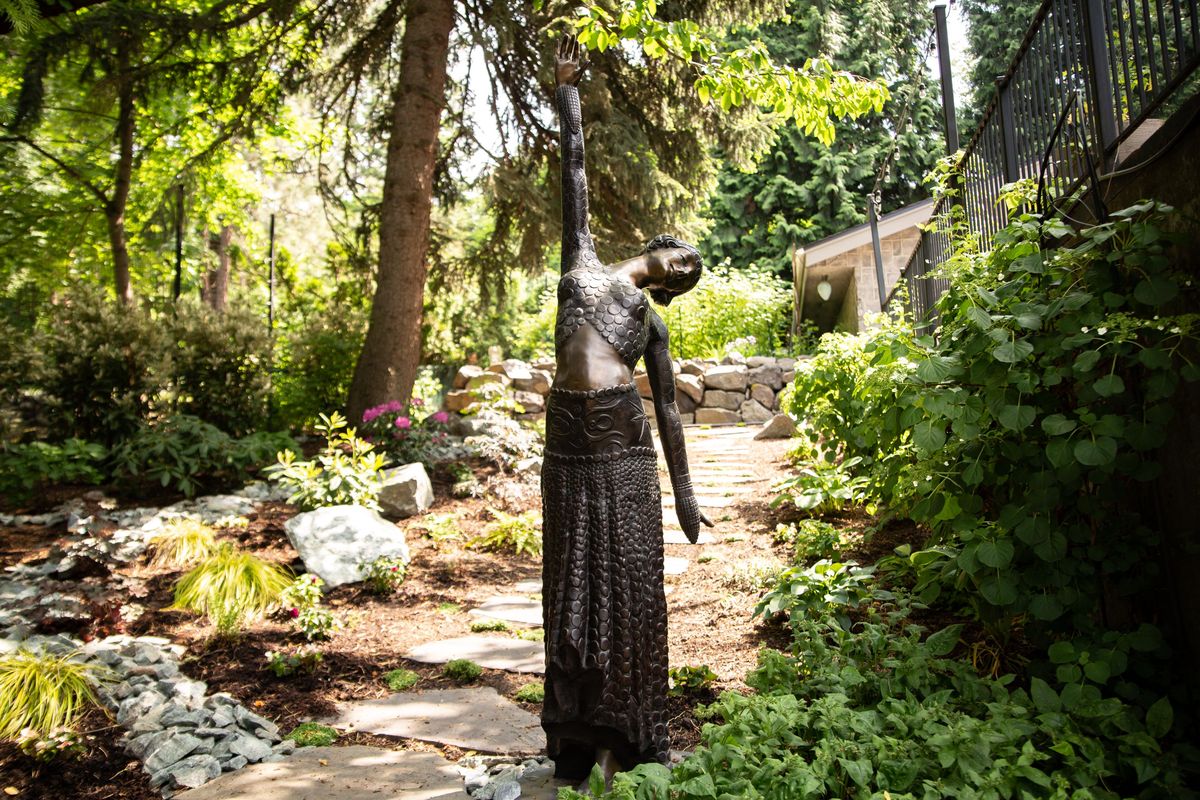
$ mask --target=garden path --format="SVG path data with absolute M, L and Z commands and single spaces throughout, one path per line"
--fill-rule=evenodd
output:
M 433 754 L 358 746 L 302 749 L 280 762 L 252 766 L 224 776 L 183 796 L 193 800 L 259 798 L 298 800 L 319 792 L 324 796 L 392 798 L 399 800 L 466 798 L 462 782 L 451 780 L 455 765 Z M 763 461 L 762 452 L 751 443 L 758 427 L 689 427 L 686 432 L 693 482 L 701 506 L 717 526 L 702 533 L 699 545 L 721 543 L 734 546 L 725 560 L 738 557 L 739 533 L 751 528 L 751 520 L 743 518 L 747 499 L 761 499 L 778 469 Z M 463 745 L 472 735 L 481 737 L 474 747 L 492 752 L 529 753 L 530 731 L 538 733 L 536 717 L 487 688 L 458 691 L 491 693 L 476 708 L 489 707 L 494 717 L 465 720 L 462 714 L 429 713 L 424 719 L 419 712 L 422 693 L 400 693 L 385 699 L 346 704 L 337 723 L 382 733 L 396 733 L 427 741 Z M 440 639 L 434 635 L 425 644 L 405 654 L 408 658 L 435 663 L 461 657 L 508 670 L 539 671 L 539 643 L 485 636 Z M 522 580 L 494 596 L 476 598 L 475 615 L 512 622 L 528 628 L 541 625 L 537 583 Z M 687 571 L 698 551 L 688 543 L 676 520 L 669 478 L 664 467 L 661 472 L 668 592 L 674 577 Z M 550 779 L 546 767 L 526 762 L 526 772 L 519 782 L 520 792 L 509 797 L 555 798 L 557 783 Z M 672 622 L 696 609 L 671 606 Z M 514 647 L 527 646 L 519 653 Z

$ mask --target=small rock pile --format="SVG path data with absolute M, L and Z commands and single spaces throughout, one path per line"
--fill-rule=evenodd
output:
M 532 789 L 546 789 L 553 781 L 554 763 L 544 756 L 517 761 L 501 756 L 469 756 L 460 760 L 457 765 L 464 778 L 464 788 L 468 795 L 477 800 L 515 800 L 520 797 L 533 794 Z
M 676 403 L 684 424 L 760 424 L 771 420 L 780 409 L 781 393 L 794 380 L 796 358 L 757 357 L 745 358 L 735 353 L 719 361 L 715 359 L 690 359 L 675 362 Z M 544 418 L 546 400 L 554 377 L 555 365 L 554 361 L 541 361 L 531 364 L 515 359 L 508 359 L 485 368 L 467 364 L 457 371 L 452 390 L 445 397 L 446 411 L 461 412 L 477 401 L 484 386 L 495 384 L 524 409 L 517 419 L 535 420 Z M 640 363 L 635 372 L 635 381 L 649 416 L 654 415 L 649 378 Z

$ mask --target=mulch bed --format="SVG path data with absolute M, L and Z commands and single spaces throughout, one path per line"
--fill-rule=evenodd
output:
M 168 610 L 173 584 L 180 575 L 152 571 L 142 562 L 125 570 L 142 587 L 136 601 L 147 609 L 143 616 L 128 626 L 128 633 L 166 636 L 188 647 L 181 669 L 190 677 L 207 681 L 210 692 L 225 691 L 289 731 L 297 723 L 331 714 L 337 703 L 386 696 L 383 673 L 403 666 L 422 675 L 418 688 L 445 688 L 457 685 L 442 676 L 441 667 L 410 662 L 399 654 L 432 639 L 471 635 L 467 610 L 492 595 L 506 593 L 520 580 L 540 580 L 540 559 L 480 551 L 465 546 L 491 522 L 490 506 L 514 513 L 539 507 L 536 485 L 484 499 L 451 500 L 445 483 L 438 483 L 434 514 L 456 514 L 463 536 L 461 540 L 436 542 L 423 535 L 417 519 L 404 521 L 412 556 L 408 577 L 398 593 L 389 597 L 372 596 L 359 585 L 337 587 L 324 600 L 345 624 L 328 642 L 319 643 L 325 659 L 316 673 L 279 680 L 266 670 L 265 652 L 305 643 L 284 618 L 260 621 L 235 640 L 214 639 L 203 624 L 190 615 Z M 731 569 L 752 559 L 787 561 L 789 554 L 771 539 L 773 528 L 787 514 L 769 508 L 769 485 L 785 468 L 786 441 L 753 442 L 750 460 L 762 481 L 716 520 L 715 542 L 704 546 L 666 545 L 666 555 L 687 557 L 691 563 L 685 574 L 668 577 L 669 641 L 671 665 L 707 665 L 719 680 L 702 698 L 671 698 L 671 747 L 688 750 L 698 743 L 700 726 L 693 709 L 698 702 L 710 702 L 720 690 L 745 691 L 744 675 L 754 667 L 760 647 L 787 648 L 789 639 L 783 627 L 750 618 L 758 595 L 728 582 Z M 0 786 L 16 786 L 21 797 L 102 799 L 156 797 L 138 766 L 118 746 L 119 728 L 98 731 L 92 752 L 75 764 L 49 767 L 32 777 L 31 763 L 10 745 L 0 746 Z M 299 569 L 301 565 L 282 528 L 295 509 L 279 502 L 262 507 L 245 528 L 223 534 L 261 557 Z M 28 529 L 0 530 L 0 566 L 41 557 L 56 537 L 51 531 Z M 356 732 L 342 737 L 338 744 L 368 744 L 392 748 L 437 750 L 452 759 L 464 755 L 460 749 Z M 511 698 L 521 686 L 541 677 L 486 669 L 477 682 Z M 885 527 L 871 551 L 911 540 L 915 532 L 896 525 Z M 870 518 L 858 512 L 836 522 L 851 527 L 868 525 Z M 88 727 L 101 730 L 113 724 L 96 711 L 87 720 Z M 511 636 L 516 634 L 498 632 L 478 635 Z

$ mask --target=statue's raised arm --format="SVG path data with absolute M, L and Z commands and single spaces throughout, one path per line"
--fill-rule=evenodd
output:
M 584 162 L 584 144 L 580 103 L 577 85 L 588 65 L 581 46 L 575 36 L 565 35 L 559 44 L 555 56 L 556 100 L 560 119 L 562 223 L 561 271 L 566 272 L 582 264 L 600 265 L 590 234 L 588 219 L 588 193 Z

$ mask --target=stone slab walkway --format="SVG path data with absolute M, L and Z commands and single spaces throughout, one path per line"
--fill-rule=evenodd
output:
M 468 659 L 484 667 L 517 672 L 545 674 L 544 643 L 507 638 L 484 636 L 468 636 L 432 642 L 417 647 L 402 655 L 406 658 L 423 663 L 442 664 L 455 659 Z
M 456 767 L 436 753 L 391 750 L 362 746 L 303 748 L 281 761 L 252 765 L 241 770 L 223 775 L 202 787 L 177 796 L 188 800 L 352 800 L 471 800 L 463 788 L 463 781 Z
M 468 612 L 471 616 L 485 619 L 498 620 L 519 625 L 540 627 L 543 623 L 542 614 L 542 604 L 540 600 L 535 600 L 523 595 L 499 595 L 490 598 Z
M 395 693 L 385 698 L 340 705 L 338 715 L 321 721 L 334 727 L 440 743 L 483 752 L 506 754 L 537 754 L 545 750 L 545 737 L 537 717 L 501 696 L 491 687 Z

